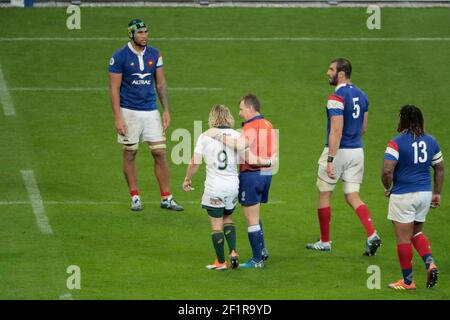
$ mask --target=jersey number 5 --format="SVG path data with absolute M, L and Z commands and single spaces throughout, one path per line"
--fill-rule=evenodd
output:
M 412 146 L 414 150 L 414 164 L 421 163 L 425 163 L 427 160 L 427 147 L 425 142 L 423 141 L 418 142 L 414 142 L 412 145 Z M 420 150 L 421 155 L 422 153 L 422 156 L 419 156 L 419 148 Z
M 357 97 L 355 98 L 353 98 L 353 102 L 354 106 L 353 108 L 354 112 L 352 114 L 353 118 L 356 119 L 359 117 L 360 113 L 360 105 L 358 104 L 359 98 Z

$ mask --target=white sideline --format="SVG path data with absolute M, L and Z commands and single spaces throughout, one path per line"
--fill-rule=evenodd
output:
M 326 2 L 322 0 L 310 0 L 303 2 L 284 2 L 274 3 L 272 0 L 267 3 L 262 1 L 255 1 L 251 2 L 247 1 L 239 2 L 229 0 L 222 2 L 214 2 L 204 1 L 202 6 L 201 1 L 183 2 L 167 2 L 163 1 L 153 2 L 145 2 L 141 0 L 134 2 L 110 2 L 107 0 L 104 2 L 92 2 L 88 0 L 82 2 L 79 6 L 83 8 L 88 7 L 94 8 L 105 7 L 118 7 L 122 8 L 139 7 L 161 7 L 165 8 L 186 7 L 198 8 L 200 10 L 228 7 L 235 8 L 245 7 L 256 8 L 337 8 L 352 8 L 361 7 L 366 8 L 370 5 L 376 4 L 381 7 L 406 8 L 450 7 L 450 3 L 446 0 L 436 0 L 428 2 L 428 0 L 422 0 L 414 1 L 406 0 L 390 2 L 383 2 L 383 0 L 378 0 L 354 1 L 342 2 L 338 0 L 330 1 Z M 58 7 L 68 7 L 67 2 L 47 1 L 49 2 L 35 2 L 34 6 L 39 8 Z M 0 7 L 10 7 L 10 3 L 0 3 Z
M 267 41 L 283 41 L 306 42 L 310 41 L 315 42 L 326 41 L 324 42 L 337 41 L 371 41 L 380 42 L 399 41 L 403 42 L 408 41 L 450 41 L 450 37 L 399 37 L 395 38 L 377 37 L 346 37 L 342 38 L 336 37 L 241 37 L 174 37 L 172 38 L 162 37 L 160 38 L 152 38 L 151 41 L 252 41 L 256 42 Z M 5 42 L 9 41 L 13 42 L 18 41 L 126 41 L 129 40 L 125 38 L 105 37 L 45 37 L 15 37 L 17 38 L 0 37 L 0 42 Z
M 26 187 L 30 201 L 28 204 L 31 203 L 38 227 L 43 234 L 54 234 L 48 220 L 47 216 L 45 215 L 45 211 L 43 202 L 34 174 L 33 170 L 21 170 L 22 177 Z
M 129 202 L 117 201 L 46 201 L 42 201 L 43 204 L 48 205 L 94 205 L 92 206 L 99 205 L 129 205 Z M 6 205 L 4 206 L 12 205 L 10 206 L 17 205 L 29 205 L 32 203 L 29 201 L 0 201 L 0 205 Z M 182 204 L 196 205 L 196 204 L 200 205 L 200 201 L 182 201 L 181 205 Z M 286 201 L 280 201 L 276 200 L 274 201 L 270 201 L 266 204 L 272 205 L 273 204 L 286 204 Z M 158 201 L 143 201 L 143 204 L 147 204 L 156 205 L 161 203 Z
M 90 87 L 82 88 L 84 87 L 62 88 L 40 87 L 14 87 L 6 89 L 9 91 L 55 91 L 68 92 L 73 91 L 77 92 L 88 91 L 108 91 L 109 89 L 105 87 L 104 88 L 98 87 Z M 169 86 L 168 90 L 171 91 L 220 91 L 224 88 L 206 87 L 191 87 L 193 88 L 185 87 L 176 87 L 170 88 Z M 0 86 L 0 92 L 3 92 L 4 88 L 3 90 Z
M 2 104 L 5 116 L 15 116 L 16 114 L 14 106 L 10 95 L 9 90 L 4 77 L 1 65 L 0 66 L 0 103 Z

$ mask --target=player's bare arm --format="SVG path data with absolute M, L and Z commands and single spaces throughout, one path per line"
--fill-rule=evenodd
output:
M 187 192 L 193 189 L 192 186 L 192 178 L 197 172 L 201 163 L 202 159 L 202 155 L 200 154 L 194 153 L 188 166 L 187 172 L 183 184 L 183 189 L 186 193 Z
M 112 107 L 115 119 L 115 126 L 118 134 L 122 135 L 126 135 L 126 126 L 121 114 L 120 107 L 120 90 L 122 79 L 122 74 L 118 73 L 109 72 L 109 90 L 111 99 Z
M 270 158 L 267 154 L 264 156 L 259 156 L 250 150 L 252 148 L 247 148 L 244 152 L 244 156 L 245 162 L 251 165 L 253 165 L 261 167 L 269 167 L 276 166 L 278 163 L 278 157 L 277 150 L 271 150 L 271 154 Z M 276 133 L 272 131 L 271 135 L 276 136 Z
M 432 197 L 431 208 L 436 208 L 440 206 L 440 196 L 442 188 L 444 177 L 444 162 L 442 161 L 433 166 L 434 172 L 434 184 Z
M 242 136 L 238 138 L 232 138 L 221 133 L 215 128 L 211 128 L 206 131 L 205 132 L 204 134 L 209 137 L 215 139 L 219 141 L 231 149 L 241 152 L 248 148 L 249 146 L 249 142 L 243 137 Z
M 167 91 L 167 85 L 164 73 L 163 68 L 158 68 L 156 71 L 156 78 L 155 76 L 156 84 L 156 88 L 158 95 L 160 101 L 162 105 L 163 111 L 162 119 L 163 123 L 163 127 L 164 131 L 170 126 L 170 114 L 168 98 Z
M 365 112 L 364 114 L 363 125 L 362 130 L 362 134 L 365 134 L 367 132 L 368 126 L 368 112 Z
M 271 167 L 277 165 L 278 161 L 278 154 L 276 153 L 272 154 L 271 158 L 257 156 L 257 155 L 252 152 L 248 147 L 244 152 L 244 156 L 245 162 L 251 165 L 253 165 L 261 167 Z
M 388 197 L 390 196 L 390 192 L 392 188 L 393 184 L 393 178 L 395 166 L 397 165 L 397 161 L 393 160 L 384 160 L 381 174 L 381 178 L 383 185 L 385 189 L 385 196 Z
M 332 116 L 330 120 L 329 148 L 328 155 L 329 160 L 327 162 L 327 173 L 330 178 L 335 179 L 336 175 L 334 170 L 332 158 L 334 158 L 338 152 L 343 131 L 344 119 L 342 115 Z

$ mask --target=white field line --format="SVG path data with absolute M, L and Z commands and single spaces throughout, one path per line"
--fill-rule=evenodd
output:
M 42 204 L 49 205 L 85 205 L 92 206 L 113 205 L 129 205 L 129 202 L 117 201 L 46 201 L 42 201 Z M 29 205 L 33 202 L 27 201 L 0 201 L 0 205 L 8 206 L 21 205 Z M 196 204 L 200 205 L 200 201 L 184 201 L 180 204 L 196 205 Z M 272 205 L 277 204 L 286 204 L 286 201 L 280 201 L 274 200 L 276 201 L 270 201 L 266 204 Z M 151 204 L 153 205 L 160 204 L 160 201 L 143 201 L 143 204 Z
M 171 38 L 165 37 L 159 38 L 152 38 L 151 41 L 232 41 L 252 41 L 256 42 L 273 41 L 315 42 L 346 41 L 369 41 L 380 42 L 399 41 L 403 42 L 412 41 L 450 41 L 450 37 L 395 37 L 391 38 L 381 37 L 345 37 L 341 38 L 337 37 L 173 37 Z M 57 37 L 18 37 L 14 38 L 0 37 L 0 42 L 34 41 L 61 41 L 65 42 L 70 41 L 128 41 L 124 38 L 104 37 Z
M 6 116 L 12 116 L 16 115 L 15 109 L 10 95 L 9 90 L 4 77 L 2 69 L 0 64 L 0 103 L 3 107 L 5 117 Z
M 101 3 L 88 1 L 81 3 L 79 7 L 120 7 L 124 8 L 135 7 L 188 7 L 199 8 L 200 11 L 204 8 L 241 7 L 260 8 L 337 8 L 348 8 L 361 7 L 366 8 L 374 2 L 369 0 L 358 2 L 341 2 L 331 1 L 327 3 L 310 1 L 306 2 L 285 2 L 273 3 L 275 2 L 264 3 L 260 1 L 252 2 L 247 1 L 241 2 L 230 1 L 218 2 L 212 2 L 202 5 L 201 1 L 181 2 L 166 2 L 162 1 L 158 2 L 145 2 L 141 0 L 134 2 L 114 2 L 106 1 Z M 377 4 L 381 7 L 410 8 L 439 7 L 450 7 L 448 0 L 442 0 L 442 2 L 425 2 L 426 0 L 422 0 L 418 2 L 411 2 L 407 0 L 384 3 L 377 0 Z M 67 7 L 67 3 L 50 1 L 48 2 L 35 2 L 34 7 Z M 10 7 L 10 3 L 0 3 L 0 7 Z
M 59 300 L 73 300 L 73 296 L 69 293 L 65 294 L 63 294 L 59 296 Z
M 43 234 L 53 234 L 52 229 L 45 214 L 44 205 L 41 196 L 34 174 L 33 170 L 21 170 L 22 177 L 26 187 L 30 201 L 29 204 L 31 204 L 36 220 L 38 226 L 40 230 Z
M 106 88 L 96 87 L 85 87 L 87 88 L 79 87 L 68 88 L 36 87 L 14 87 L 12 88 L 7 88 L 6 91 L 55 91 L 68 92 L 72 91 L 76 92 L 91 91 L 107 91 L 110 89 Z M 172 88 L 168 88 L 169 91 L 220 91 L 224 88 L 206 87 L 174 87 Z M 0 94 L 2 94 L 5 89 L 0 88 Z M 1 81 L 0 84 L 1 86 Z

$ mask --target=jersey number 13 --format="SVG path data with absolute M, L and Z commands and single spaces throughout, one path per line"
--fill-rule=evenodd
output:
M 419 141 L 421 142 L 414 142 L 412 145 L 412 146 L 414 150 L 414 164 L 423 163 L 425 163 L 427 160 L 427 146 L 425 142 L 423 141 Z

